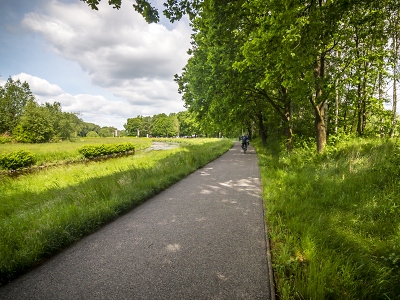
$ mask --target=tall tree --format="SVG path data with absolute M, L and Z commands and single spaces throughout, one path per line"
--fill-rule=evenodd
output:
M 390 2 L 387 8 L 388 18 L 388 28 L 390 33 L 391 51 L 391 59 L 390 59 L 392 70 L 393 91 L 392 95 L 392 115 L 390 131 L 389 133 L 392 138 L 394 135 L 396 125 L 397 113 L 397 84 L 399 80 L 398 72 L 400 55 L 400 5 L 394 2 Z
M 10 76 L 4 86 L 5 87 L 0 87 L 0 134 L 6 132 L 11 133 L 17 125 L 26 105 L 30 101 L 34 101 L 34 97 L 31 91 L 27 82 L 22 83 L 19 79 L 14 81 Z
M 154 136 L 166 137 L 170 137 L 176 135 L 176 133 L 174 129 L 174 126 L 173 119 L 169 117 L 164 113 L 160 113 L 162 114 L 155 115 L 153 116 L 152 121 L 152 125 L 151 134 Z
M 141 131 L 143 127 L 143 120 L 142 122 L 143 117 L 139 115 L 135 118 L 128 118 L 126 124 L 124 124 L 124 127 L 127 132 L 127 135 L 131 136 L 135 136 L 140 137 L 141 135 Z
M 15 138 L 18 142 L 27 143 L 40 143 L 49 142 L 54 136 L 54 132 L 51 113 L 44 105 L 40 105 L 32 99 L 28 101 L 23 113 L 20 118 L 17 125 L 13 130 L 13 134 Z
M 309 128 L 314 127 L 317 152 L 322 152 L 328 139 L 331 112 L 328 107 L 335 105 L 334 126 L 332 133 L 357 131 L 359 135 L 378 127 L 368 122 L 376 122 L 376 115 L 388 118 L 383 111 L 383 98 L 375 92 L 382 89 L 385 73 L 388 68 L 385 48 L 388 43 L 388 34 L 396 31 L 387 29 L 388 18 L 398 11 L 398 1 L 392 0 L 375 1 L 371 0 L 321 0 L 304 2 L 300 0 L 166 0 L 164 14 L 172 21 L 178 20 L 185 14 L 189 15 L 194 32 L 190 53 L 191 57 L 181 75 L 176 77 L 182 97 L 190 113 L 197 117 L 203 130 L 207 132 L 219 132 L 221 128 L 244 127 L 251 131 L 255 125 L 265 143 L 268 130 L 275 127 L 285 129 L 288 151 L 292 146 L 292 132 L 309 135 Z M 148 0 L 140 0 L 134 6 L 149 22 L 158 21 L 158 13 Z M 83 0 L 96 9 L 98 0 Z M 119 9 L 121 0 L 108 2 Z M 308 118 L 312 113 L 313 121 Z M 394 112 L 392 120 L 397 116 Z

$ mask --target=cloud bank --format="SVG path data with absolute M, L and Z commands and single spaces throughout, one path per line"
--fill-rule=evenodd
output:
M 70 95 L 60 87 L 51 83 L 51 79 L 47 80 L 23 73 L 14 76 L 29 83 L 33 93 L 43 102 L 60 101 L 64 111 L 80 112 L 85 122 L 89 119 L 96 123 L 96 118 L 110 126 L 114 119 L 114 125 L 121 129 L 127 118 L 142 115 L 176 112 L 184 110 L 180 96 L 177 92 L 177 86 L 173 79 L 173 75 L 181 72 L 188 59 L 187 50 L 190 46 L 191 29 L 186 20 L 165 26 L 161 24 L 147 24 L 144 19 L 132 9 L 133 1 L 124 0 L 121 10 L 115 10 L 103 0 L 99 7 L 99 11 L 93 11 L 83 2 L 64 3 L 54 0 L 46 3 L 42 10 L 25 14 L 21 25 L 28 31 L 40 34 L 48 44 L 50 51 L 70 61 L 76 62 L 90 79 L 93 85 L 100 87 L 113 94 L 116 99 L 110 100 L 100 95 Z

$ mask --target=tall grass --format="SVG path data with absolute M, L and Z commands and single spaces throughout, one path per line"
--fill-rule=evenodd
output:
M 172 150 L 162 151 L 142 152 L 137 155 L 78 165 L 66 165 L 33 174 L 24 175 L 17 178 L 0 177 L 0 246 L 0 283 L 3 284 L 21 274 L 28 269 L 66 246 L 93 231 L 103 224 L 126 212 L 155 194 L 181 179 L 191 172 L 219 156 L 233 146 L 231 141 L 210 139 L 208 140 L 196 141 L 196 145 L 185 144 Z
M 323 155 L 314 154 L 314 149 L 303 148 L 291 154 L 264 149 L 256 145 L 262 174 L 263 192 L 272 247 L 273 265 L 280 299 L 400 299 L 400 145 L 394 141 L 372 140 L 352 140 L 334 147 L 329 147 Z

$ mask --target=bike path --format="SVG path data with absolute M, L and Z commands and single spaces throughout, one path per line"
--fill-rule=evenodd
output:
M 0 299 L 192 299 L 274 299 L 270 282 L 271 271 L 267 257 L 267 251 L 259 170 L 254 149 L 250 146 L 247 153 L 243 154 L 238 142 L 231 149 L 219 158 L 193 173 L 158 195 L 73 245 L 18 279 L 0 288 Z

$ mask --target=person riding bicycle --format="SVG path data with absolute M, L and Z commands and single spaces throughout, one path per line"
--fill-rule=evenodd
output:
M 248 144 L 249 146 L 249 139 L 247 135 L 243 135 L 241 139 L 242 143 L 242 148 L 246 146 L 246 149 Z

